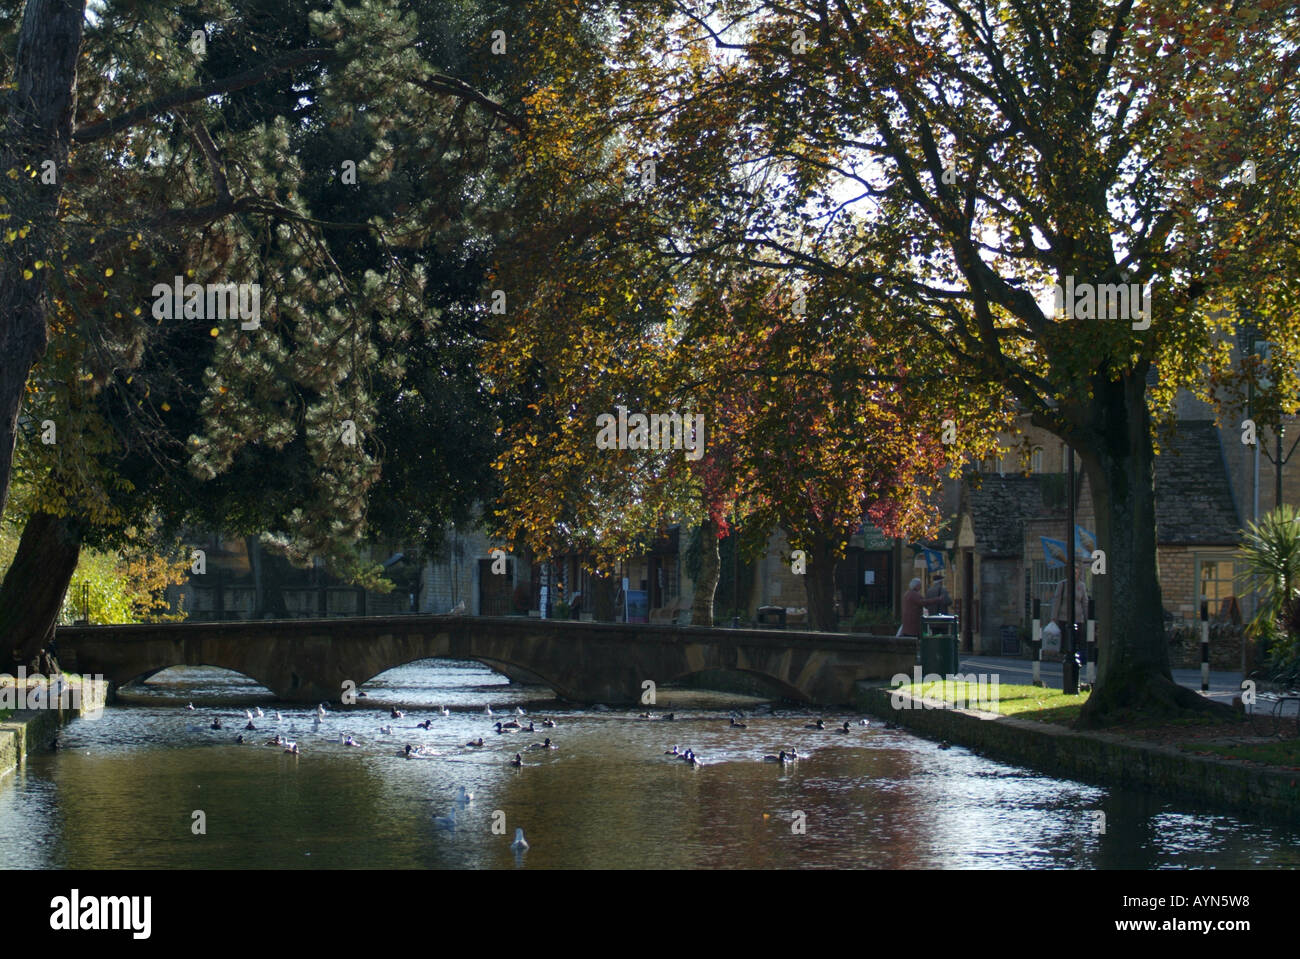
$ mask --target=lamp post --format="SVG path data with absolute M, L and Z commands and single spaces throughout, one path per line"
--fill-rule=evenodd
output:
M 733 542 L 732 546 L 733 586 L 732 599 L 733 615 L 730 628 L 739 628 L 738 586 L 739 574 L 739 558 L 738 525 L 733 515 L 732 522 L 732 532 Z
M 1067 443 L 1067 508 L 1068 528 L 1066 541 L 1067 545 L 1067 592 L 1068 638 L 1063 659 L 1063 693 L 1067 695 L 1078 695 L 1078 674 L 1076 656 L 1076 609 L 1075 492 L 1075 473 L 1073 447 Z

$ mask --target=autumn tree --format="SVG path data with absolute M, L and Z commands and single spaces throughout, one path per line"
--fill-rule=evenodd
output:
M 724 246 L 737 261 L 784 275 L 852 280 L 876 309 L 864 314 L 864 332 L 887 344 L 919 333 L 960 365 L 1012 394 L 1035 424 L 1056 432 L 1079 453 L 1090 482 L 1109 573 L 1099 580 L 1100 675 L 1082 722 L 1101 725 L 1134 710 L 1211 709 L 1208 701 L 1173 682 L 1169 670 L 1156 565 L 1153 476 L 1154 423 L 1168 415 L 1179 387 L 1206 392 L 1207 375 L 1226 368 L 1231 336 L 1247 309 L 1278 350 L 1278 376 L 1300 356 L 1300 329 L 1294 324 L 1297 130 L 1297 10 L 1288 3 L 1115 3 L 875 0 L 862 4 L 801 0 L 793 3 L 677 3 L 678 13 L 728 66 L 681 79 L 710 86 L 714 101 L 698 112 L 735 119 L 721 135 L 749 146 L 748 162 L 775 171 L 762 191 L 730 192 L 724 209 L 752 210 L 696 254 L 716 258 Z M 1139 303 L 1150 290 L 1150 316 Z

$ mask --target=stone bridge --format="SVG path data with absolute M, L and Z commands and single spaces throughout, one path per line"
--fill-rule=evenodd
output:
M 917 640 L 849 634 L 561 621 L 530 618 L 404 615 L 384 617 L 109 626 L 58 627 L 56 634 L 57 653 L 65 670 L 101 676 L 117 685 L 144 679 L 172 665 L 202 665 L 230 669 L 257 681 L 283 700 L 304 703 L 340 700 L 349 680 L 357 686 L 387 670 L 420 659 L 441 658 L 478 661 L 509 676 L 544 683 L 563 699 L 578 703 L 630 704 L 640 702 L 646 680 L 662 686 L 704 671 L 733 671 L 761 676 L 773 691 L 793 700 L 817 704 L 851 703 L 855 681 L 887 678 L 912 671 Z

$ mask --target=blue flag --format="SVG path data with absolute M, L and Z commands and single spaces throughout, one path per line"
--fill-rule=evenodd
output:
M 1067 554 L 1067 542 L 1040 536 L 1047 568 L 1060 568 L 1066 566 Z
M 1093 551 L 1097 549 L 1097 538 L 1095 534 L 1081 526 L 1075 525 L 1075 532 L 1076 552 L 1090 560 L 1092 556 Z

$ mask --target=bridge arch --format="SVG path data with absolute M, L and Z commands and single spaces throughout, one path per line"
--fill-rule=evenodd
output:
M 104 677 L 119 687 L 135 684 L 143 684 L 158 674 L 177 667 L 219 669 L 240 676 L 261 687 L 269 693 L 275 694 L 275 688 L 270 682 L 255 675 L 242 665 L 231 665 L 219 662 L 175 662 L 136 673 L 124 679 L 120 678 L 133 670 L 118 670 L 116 674 Z
M 396 657 L 400 660 L 384 666 L 365 679 L 357 679 L 357 687 L 363 686 L 390 671 L 419 662 L 435 660 L 476 663 L 513 682 L 546 686 L 554 691 L 556 685 L 546 677 L 536 672 L 531 666 L 485 656 L 416 653 L 408 656 Z
M 761 693 L 756 692 L 752 695 L 769 695 L 799 702 L 806 702 L 809 698 L 802 690 L 777 676 L 763 670 L 732 666 L 709 665 L 704 667 L 690 669 L 664 681 L 661 685 L 681 685 L 693 677 L 726 676 L 752 678 L 758 681 L 756 685 L 765 687 Z M 724 686 L 710 686 L 705 685 L 701 688 L 715 689 L 726 692 L 738 692 L 745 695 L 752 694 L 746 691 L 728 689 Z

